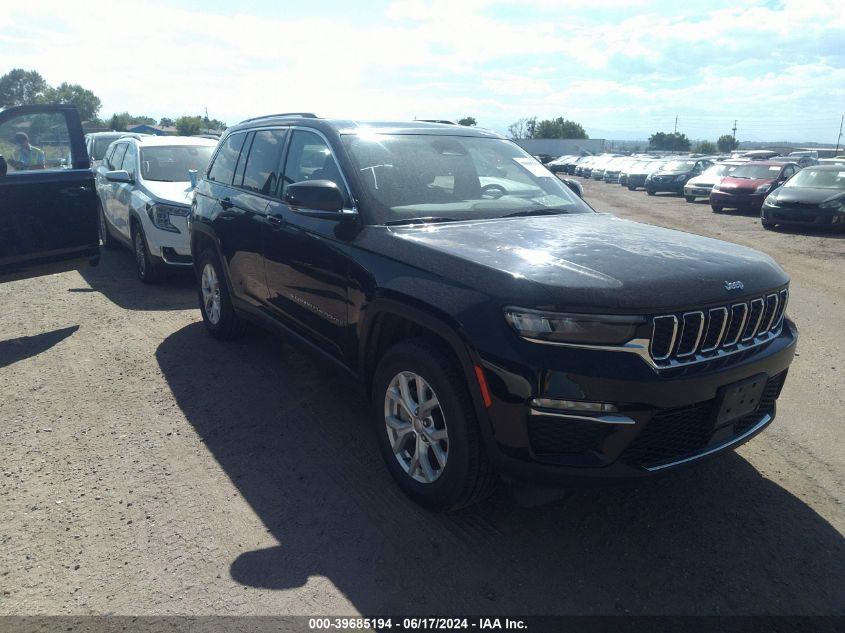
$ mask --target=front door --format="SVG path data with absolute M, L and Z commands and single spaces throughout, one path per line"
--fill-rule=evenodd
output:
M 96 192 L 78 112 L 74 106 L 52 105 L 14 107 L 0 113 L 0 249 L 0 282 L 26 278 L 79 268 L 99 261 L 99 242 Z
M 344 251 L 345 243 L 341 235 L 345 227 L 337 220 L 306 216 L 291 210 L 281 199 L 274 199 L 268 206 L 264 237 L 265 268 L 271 309 L 291 327 L 337 357 L 342 358 L 348 351 L 347 305 L 348 259 Z M 297 129 L 292 132 L 278 197 L 283 198 L 286 187 L 292 183 L 307 180 L 333 180 L 346 192 L 346 187 L 331 151 L 324 138 L 313 132 Z

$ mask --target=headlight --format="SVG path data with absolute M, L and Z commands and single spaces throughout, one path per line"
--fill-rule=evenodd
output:
M 767 205 L 768 206 L 775 207 L 779 206 L 778 203 L 777 198 L 774 194 L 770 194 L 772 195 L 767 196 L 763 203 Z
M 822 209 L 837 210 L 845 210 L 845 199 L 841 198 L 830 200 L 822 203 L 818 206 Z
M 637 327 L 645 322 L 644 317 L 633 316 L 593 315 L 544 312 L 509 306 L 505 311 L 505 318 L 512 328 L 522 337 L 543 342 L 568 343 L 587 345 L 602 345 L 626 343 L 634 337 Z
M 677 182 L 683 182 L 686 180 L 686 176 L 684 175 L 680 175 L 675 178 L 676 183 Z
M 769 184 L 764 184 L 759 186 L 755 189 L 755 193 L 766 193 L 770 191 L 773 185 Z
M 179 229 L 171 223 L 171 216 L 187 217 L 190 213 L 190 209 L 186 207 L 175 206 L 155 203 L 147 205 L 147 212 L 154 226 L 162 230 L 171 232 L 180 233 Z
M 720 191 L 721 189 L 720 185 L 718 184 L 713 185 L 711 192 L 712 191 Z

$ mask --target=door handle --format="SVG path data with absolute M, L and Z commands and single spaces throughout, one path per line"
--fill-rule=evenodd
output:
M 220 201 L 220 203 L 221 207 L 225 210 L 230 209 L 234 206 L 234 204 L 229 198 L 225 198 Z
M 271 226 L 271 228 L 275 229 L 279 229 L 285 224 L 283 217 L 274 215 L 268 215 L 268 222 Z
M 73 186 L 71 187 L 67 187 L 60 190 L 60 194 L 68 196 L 77 196 L 82 195 L 91 190 L 88 186 Z

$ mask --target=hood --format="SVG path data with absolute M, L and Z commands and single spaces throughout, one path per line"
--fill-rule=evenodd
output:
M 787 283 L 789 278 L 770 257 L 754 250 L 726 242 L 621 219 L 605 214 L 589 214 L 525 217 L 401 227 L 381 227 L 392 239 L 386 239 L 390 256 L 500 299 L 526 307 L 566 310 L 649 313 L 720 304 L 770 291 Z M 726 291 L 726 282 L 742 281 L 744 291 Z
M 716 184 L 720 184 L 724 178 L 721 176 L 715 176 L 702 174 L 691 179 L 686 183 L 690 186 L 710 187 Z
M 733 190 L 744 191 L 754 191 L 759 186 L 772 183 L 777 179 L 777 175 L 772 178 L 756 178 L 752 179 L 746 178 L 724 177 L 719 184 L 722 191 L 729 192 Z
M 160 202 L 191 206 L 193 199 L 194 188 L 192 188 L 189 181 L 169 182 L 165 182 L 144 180 L 143 185 L 149 195 L 156 200 Z
M 781 187 L 773 193 L 780 204 L 798 203 L 815 205 L 832 200 L 845 197 L 845 191 L 838 189 L 822 188 L 800 187 Z
M 687 170 L 659 170 L 653 173 L 654 176 L 671 176 L 686 175 L 691 173 L 691 169 Z

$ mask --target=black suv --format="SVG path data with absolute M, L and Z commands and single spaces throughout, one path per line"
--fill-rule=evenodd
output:
M 496 133 L 460 126 L 421 123 L 363 123 L 293 114 L 254 118 L 227 130 L 197 190 L 191 218 L 191 237 L 202 317 L 213 337 L 230 338 L 246 318 L 302 341 L 358 378 L 371 394 L 373 423 L 388 468 L 405 492 L 432 508 L 453 509 L 474 502 L 490 490 L 498 476 L 546 483 L 589 478 L 634 478 L 667 471 L 738 446 L 769 424 L 795 348 L 797 331 L 784 315 L 789 277 L 767 256 L 737 245 L 597 214 L 535 159 Z

